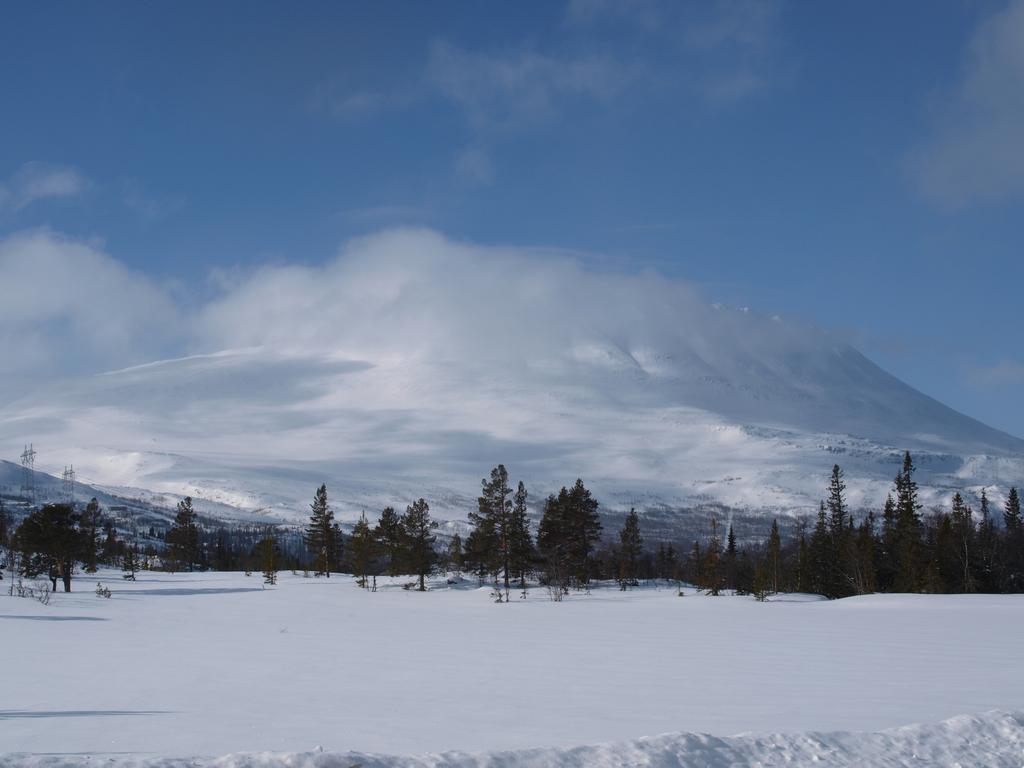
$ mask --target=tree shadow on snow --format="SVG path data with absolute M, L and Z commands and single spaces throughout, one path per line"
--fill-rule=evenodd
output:
M 181 596 L 226 594 L 265 591 L 260 587 L 252 588 L 182 588 L 127 590 L 112 590 L 114 594 L 129 596 L 140 595 Z
M 97 622 L 110 620 L 105 618 L 89 616 L 48 616 L 26 615 L 0 615 L 0 619 L 10 619 L 36 621 L 63 622 L 68 621 L 93 621 Z
M 48 718 L 81 717 L 126 716 L 168 714 L 172 711 L 156 710 L 77 710 L 53 711 L 5 710 L 0 710 L 0 721 L 11 719 L 33 719 Z

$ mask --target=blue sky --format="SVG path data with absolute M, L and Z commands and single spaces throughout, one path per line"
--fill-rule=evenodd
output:
M 425 226 L 455 238 L 491 244 L 568 249 L 600 269 L 635 271 L 647 268 L 694 282 L 709 299 L 801 318 L 844 335 L 884 367 L 930 395 L 1002 429 L 1024 437 L 1024 247 L 1024 2 L 817 3 L 572 0 L 567 3 L 191 3 L 23 4 L 4 8 L 0 32 L 0 240 L 39 227 L 93 245 L 189 302 L 217 292 L 228 276 L 264 264 L 325 262 L 351 237 L 398 225 Z

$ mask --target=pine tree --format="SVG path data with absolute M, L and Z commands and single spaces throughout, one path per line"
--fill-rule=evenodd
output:
M 738 590 L 740 578 L 738 570 L 738 555 L 735 534 L 731 523 L 728 528 L 727 541 L 724 560 L 724 583 L 727 588 L 734 591 Z
M 304 543 L 314 557 L 315 575 L 329 577 L 336 564 L 340 550 L 341 538 L 340 529 L 334 521 L 334 515 L 329 505 L 326 485 L 322 484 L 316 492 L 314 500 L 311 504 L 311 515 L 304 534 Z
M 831 542 L 824 501 L 820 505 L 816 524 L 811 535 L 808 551 L 808 581 L 811 592 L 831 598 L 835 597 L 831 590 Z
M 875 519 L 874 513 L 870 511 L 857 529 L 856 547 L 856 561 L 855 580 L 857 593 L 862 595 L 874 592 L 876 588 Z
M 921 523 L 917 484 L 913 479 L 914 465 L 908 450 L 904 455 L 903 467 L 895 482 L 897 494 L 896 503 L 895 557 L 896 561 L 895 590 L 903 592 L 918 591 L 921 587 L 920 541 Z
M 589 583 L 591 563 L 591 554 L 600 537 L 602 528 L 597 511 L 598 503 L 578 478 L 572 489 L 562 488 L 557 496 L 548 496 L 538 532 L 537 544 L 545 561 L 545 568 L 549 585 L 556 582 L 564 592 L 571 584 L 581 588 Z
M 831 597 L 840 597 L 852 594 L 852 585 L 853 579 L 850 575 L 851 545 L 851 527 L 844 495 L 846 487 L 841 469 L 836 463 L 833 467 L 829 485 L 828 499 L 826 503 L 829 514 L 829 530 L 831 549 L 830 566 L 828 570 L 827 589 Z
M 447 550 L 447 559 L 450 569 L 454 570 L 457 574 L 462 571 L 463 563 L 463 555 L 462 538 L 456 531 L 451 538 Z
M 765 573 L 767 580 L 766 587 L 774 594 L 780 591 L 782 559 L 781 548 L 781 538 L 777 519 L 773 519 L 765 555 Z
M 956 553 L 957 574 L 949 576 L 957 582 L 957 591 L 968 593 L 973 593 L 976 589 L 974 572 L 976 567 L 976 532 L 971 508 L 966 505 L 960 493 L 956 492 L 953 498 L 950 522 L 951 547 Z
M 981 495 L 977 538 L 979 591 L 987 592 L 994 591 L 998 589 L 1000 579 L 998 558 L 999 538 L 994 521 L 990 513 L 989 502 L 986 491 L 982 489 Z
M 625 592 L 629 587 L 638 585 L 637 574 L 639 558 L 642 552 L 643 543 L 639 528 L 639 518 L 635 509 L 631 509 L 619 534 L 620 547 L 619 572 L 619 579 L 620 589 Z
M 386 561 L 386 571 L 389 576 L 398 576 L 405 566 L 405 542 L 406 538 L 401 519 L 393 507 L 387 506 L 382 512 L 375 528 L 375 536 Z
M 91 574 L 96 573 L 99 559 L 99 533 L 102 521 L 102 517 L 98 501 L 95 497 L 90 500 L 81 514 L 80 528 L 82 535 L 82 549 L 81 556 L 84 572 Z
M 510 522 L 509 547 L 509 561 L 513 574 L 518 578 L 522 596 L 526 597 L 527 585 L 526 576 L 531 567 L 534 556 L 534 547 L 530 527 L 527 504 L 528 494 L 524 483 L 520 480 L 514 497 Z M 506 602 L 509 597 L 506 590 Z
M 508 474 L 504 465 L 500 464 L 491 471 L 489 480 L 485 479 L 481 481 L 481 494 L 478 500 L 478 510 L 469 514 L 470 521 L 478 532 L 478 543 L 485 548 L 486 555 L 482 560 L 481 567 L 497 576 L 498 572 L 503 573 L 505 601 L 507 602 L 510 588 L 511 574 L 512 501 L 510 497 L 512 490 L 508 484 Z
M 136 544 L 130 544 L 125 547 L 124 554 L 122 558 L 122 576 L 124 580 L 136 581 L 136 573 L 139 568 L 139 556 Z
M 376 557 L 378 544 L 376 536 L 370 526 L 364 511 L 354 527 L 349 542 L 349 550 L 351 554 L 353 571 L 357 579 L 357 584 L 363 588 L 369 588 L 369 577 L 373 561 Z
M 15 534 L 20 550 L 20 563 L 22 575 L 28 578 L 44 575 L 51 580 L 53 591 L 57 590 L 57 581 L 62 579 L 65 593 L 71 591 L 72 575 L 81 549 L 81 537 L 79 527 L 79 516 L 68 504 L 48 504 L 39 509 L 32 511 L 20 524 Z
M 718 521 L 713 515 L 711 521 L 711 535 L 704 553 L 703 571 L 706 587 L 710 595 L 717 597 L 720 593 L 722 580 L 721 567 L 721 545 L 718 533 Z
M 177 504 L 177 512 L 171 528 L 168 532 L 166 538 L 169 547 L 169 551 L 172 568 L 186 568 L 191 572 L 198 561 L 198 527 L 196 521 L 197 515 L 193 507 L 193 502 L 191 496 L 187 496 Z
M 1008 533 L 1015 533 L 1022 527 L 1021 507 L 1019 495 L 1016 487 L 1011 487 L 1004 505 L 1004 524 Z
M 432 530 L 436 528 L 438 524 L 430 518 L 429 505 L 424 499 L 420 498 L 408 507 L 402 519 L 402 527 L 406 533 L 408 544 L 408 553 L 410 565 L 414 572 L 418 577 L 418 591 L 426 591 L 425 580 L 426 575 L 430 573 L 434 562 L 435 554 L 433 547 L 435 540 Z
M 277 580 L 279 552 L 278 546 L 275 538 L 271 535 L 267 535 L 258 542 L 257 549 L 261 565 L 263 580 L 264 585 L 275 585 Z
M 1024 523 L 1021 516 L 1020 498 L 1016 487 L 1011 487 L 1005 500 L 1003 515 L 1005 532 L 1004 537 L 1004 553 L 1002 566 L 1003 574 L 1003 589 L 1010 592 L 1019 592 L 1024 591 Z

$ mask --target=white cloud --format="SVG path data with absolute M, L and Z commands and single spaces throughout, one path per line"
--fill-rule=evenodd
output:
M 84 193 L 90 185 L 88 179 L 72 167 L 50 165 L 37 162 L 30 162 L 23 165 L 4 183 L 0 183 L 0 208 L 6 207 L 17 211 L 25 208 L 35 202 L 50 198 L 75 197 Z
M 196 488 L 231 499 L 240 494 L 297 509 L 316 481 L 341 490 L 334 498 L 349 512 L 418 492 L 463 515 L 456 489 L 476 488 L 480 472 L 502 460 L 546 490 L 581 473 L 605 491 L 643 490 L 655 497 L 786 507 L 815 500 L 833 456 L 823 431 L 893 438 L 893 445 L 938 445 L 944 452 L 1011 442 L 919 395 L 827 335 L 756 314 L 708 305 L 688 283 L 659 276 L 598 270 L 577 255 L 539 249 L 484 246 L 452 240 L 427 229 L 399 229 L 352 240 L 322 265 L 281 265 L 218 274 L 220 294 L 187 310 L 175 307 L 168 295 L 94 246 L 38 231 L 0 241 L 0 358 L 39 383 L 59 374 L 73 380 L 18 402 L 0 398 L 0 455 L 13 455 L 24 441 L 46 444 L 50 463 L 72 462 L 91 477 L 180 492 Z M 838 448 L 870 482 L 869 498 L 881 499 L 889 481 L 888 447 L 841 437 Z M 122 470 L 125 451 L 140 458 L 127 480 Z M 926 423 L 939 437 L 915 437 Z M 105 376 L 73 375 L 127 367 Z M 160 357 L 180 358 L 141 366 Z
M 942 205 L 955 207 L 982 201 L 1010 198 L 1024 193 L 1024 0 L 1014 0 L 983 21 L 974 32 L 966 49 L 960 77 L 938 109 L 931 137 L 911 154 L 911 166 L 921 190 L 926 197 Z
M 502 52 L 472 52 L 445 42 L 437 42 L 431 48 L 427 66 L 427 78 L 439 94 L 464 110 L 471 122 L 479 128 L 509 128 L 535 124 L 559 116 L 565 99 L 607 100 L 621 91 L 633 76 L 632 69 L 609 56 L 552 56 L 527 47 Z
M 142 360 L 166 348 L 169 337 L 176 335 L 177 311 L 166 295 L 148 279 L 133 272 L 95 246 L 66 238 L 45 230 L 18 233 L 0 241 L 0 357 L 6 374 L 40 378 L 52 375 L 66 375 L 103 366 Z

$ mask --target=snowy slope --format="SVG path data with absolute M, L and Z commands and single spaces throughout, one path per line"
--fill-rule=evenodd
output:
M 191 494 L 241 508 L 291 518 L 303 515 L 315 485 L 327 481 L 343 519 L 424 495 L 442 516 L 463 517 L 489 467 L 501 462 L 530 485 L 536 499 L 581 475 L 609 506 L 690 505 L 711 501 L 743 509 L 802 513 L 814 509 L 833 461 L 846 467 L 853 505 L 881 505 L 904 448 L 916 453 L 927 502 L 946 501 L 954 488 L 976 493 L 985 486 L 997 500 L 1010 484 L 1024 484 L 1024 442 L 966 417 L 900 382 L 838 339 L 779 319 L 705 303 L 687 285 L 650 275 L 610 275 L 589 271 L 557 254 L 544 258 L 453 243 L 431 233 L 396 232 L 358 242 L 326 267 L 264 269 L 200 311 L 191 329 L 196 354 L 53 383 L 0 407 L 0 454 L 13 459 L 30 440 L 40 449 L 40 466 L 58 473 L 69 462 L 94 486 L 146 488 L 159 494 Z
M 5 668 L 0 725 L 0 752 L 40 754 L 27 764 L 132 764 L 145 760 L 251 752 L 298 753 L 293 757 L 228 757 L 220 765 L 567 765 L 729 765 L 758 759 L 775 766 L 791 755 L 799 764 L 904 765 L 916 753 L 925 765 L 1021 765 L 1021 716 L 980 713 L 1024 711 L 1024 665 L 1015 662 L 1024 625 L 1024 599 L 1019 595 L 875 595 L 830 602 L 792 594 L 762 604 L 749 597 L 676 596 L 674 589 L 644 589 L 621 593 L 614 584 L 552 603 L 539 588 L 526 599 L 497 606 L 474 582 L 449 588 L 439 579 L 426 594 L 406 591 L 384 579 L 375 595 L 356 588 L 350 576 L 311 580 L 285 573 L 274 589 L 240 573 L 142 574 L 133 585 L 114 572 L 76 578 L 73 594 L 56 594 L 49 606 L 0 594 L 0 624 L 5 652 L 18 660 Z M 953 718 L 945 724 L 878 734 L 880 730 Z M 110 600 L 92 594 L 97 578 L 114 590 Z M 434 757 L 357 758 L 347 752 Z M 53 666 L 70 648 L 80 663 Z M 790 735 L 733 737 L 741 733 Z M 0 754 L 0 765 L 19 764 Z
M 316 768 L 598 768 L 677 768 L 694 765 L 703 768 L 734 768 L 744 766 L 791 768 L 826 765 L 835 768 L 908 768 L 922 765 L 951 768 L 1018 768 L 1024 749 L 1024 713 L 993 712 L 972 716 L 960 716 L 935 724 L 906 726 L 873 733 L 846 732 L 749 735 L 715 737 L 703 734 L 678 733 L 627 741 L 586 746 L 475 753 L 451 752 L 422 755 L 394 755 L 313 751 L 301 753 L 238 753 L 212 758 L 157 758 L 98 755 L 11 755 L 11 760 L 24 768 L 67 768 L 71 766 L 104 766 L 108 768 Z

